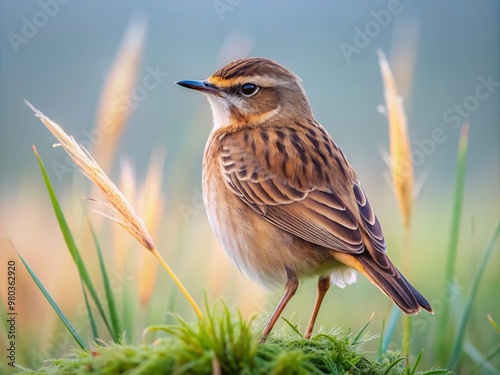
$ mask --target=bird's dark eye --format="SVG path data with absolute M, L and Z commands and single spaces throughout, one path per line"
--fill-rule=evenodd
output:
M 240 92 L 245 96 L 249 97 L 253 95 L 257 92 L 259 88 L 256 84 L 250 83 L 246 83 L 240 86 Z

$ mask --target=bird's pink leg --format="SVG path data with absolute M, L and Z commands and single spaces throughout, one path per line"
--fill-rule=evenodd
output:
M 318 287 L 315 304 L 305 335 L 305 338 L 308 339 L 310 338 L 312 333 L 317 316 L 324 297 L 330 286 L 330 275 L 321 275 L 318 280 Z
M 280 301 L 267 324 L 264 329 L 261 337 L 260 342 L 261 343 L 265 342 L 267 338 L 281 314 L 287 304 L 293 296 L 298 288 L 299 282 L 297 277 L 294 272 L 288 269 L 286 269 L 288 280 L 285 287 L 285 291 Z

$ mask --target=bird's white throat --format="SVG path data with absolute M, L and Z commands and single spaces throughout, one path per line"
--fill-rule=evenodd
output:
M 207 95 L 208 100 L 210 104 L 213 118 L 214 130 L 224 127 L 230 124 L 231 116 L 230 107 L 229 109 L 229 104 L 225 98 L 213 96 L 211 95 Z
M 213 118 L 213 122 L 214 126 L 212 132 L 220 128 L 225 127 L 231 124 L 231 112 L 230 105 L 243 111 L 244 104 L 242 100 L 237 98 L 231 97 L 219 97 L 208 94 L 207 97 L 210 104 Z M 274 109 L 267 112 L 261 114 L 258 118 L 260 122 L 264 122 L 269 120 L 273 117 L 279 114 L 281 110 L 281 106 L 278 105 L 278 107 Z

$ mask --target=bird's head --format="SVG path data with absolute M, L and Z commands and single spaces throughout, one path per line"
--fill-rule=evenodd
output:
M 235 125 L 247 125 L 251 124 L 264 126 L 276 120 L 291 118 L 306 118 L 312 116 L 308 101 L 300 82 L 300 78 L 290 71 L 274 61 L 261 58 L 244 58 L 230 63 L 217 71 L 204 81 L 184 80 L 175 82 L 179 85 L 202 92 L 207 95 L 213 114 L 214 128 L 220 128 Z

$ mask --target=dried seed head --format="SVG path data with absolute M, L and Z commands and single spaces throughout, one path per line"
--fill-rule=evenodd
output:
M 128 100 L 131 96 L 137 81 L 137 74 L 141 59 L 146 29 L 145 21 L 137 20 L 130 24 L 106 80 L 100 100 L 98 113 L 95 126 L 96 138 L 100 140 L 94 145 L 93 153 L 104 171 L 108 171 L 113 160 L 119 140 L 132 108 L 129 108 Z M 124 108 L 129 110 L 123 111 Z
M 385 91 L 385 103 L 390 133 L 390 153 L 391 161 L 390 166 L 392 182 L 394 190 L 402 216 L 404 225 L 407 230 L 410 226 L 413 205 L 413 165 L 411 155 L 411 150 L 407 127 L 407 121 L 404 111 L 402 98 L 398 94 L 394 78 L 388 63 L 383 52 L 379 50 L 378 54 Z
M 153 250 L 155 247 L 153 241 L 146 228 L 142 220 L 135 212 L 124 196 L 120 191 L 103 171 L 86 149 L 79 145 L 71 136 L 67 135 L 59 125 L 47 117 L 40 111 L 34 107 L 27 101 L 24 102 L 35 112 L 35 114 L 60 143 L 58 145 L 62 146 L 84 175 L 86 175 L 105 195 L 109 203 L 101 202 L 98 203 L 107 210 L 99 213 L 117 222 L 122 226 L 148 250 Z
M 25 100 L 25 103 L 33 110 L 36 115 L 60 143 L 58 146 L 62 146 L 72 159 L 80 168 L 82 173 L 88 177 L 104 194 L 109 202 L 98 202 L 101 206 L 107 209 L 107 212 L 98 212 L 121 225 L 148 250 L 153 254 L 160 263 L 186 298 L 201 319 L 203 314 L 194 300 L 170 267 L 165 261 L 154 245 L 153 241 L 142 220 L 135 212 L 125 197 L 104 172 L 86 149 L 80 146 L 71 136 L 67 135 L 59 125 L 51 120 Z

